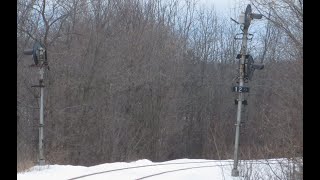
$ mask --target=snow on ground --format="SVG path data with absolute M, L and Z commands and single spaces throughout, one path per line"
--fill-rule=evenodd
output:
M 265 179 L 272 179 L 277 177 L 281 179 L 285 179 L 286 170 L 289 164 L 286 159 L 255 160 L 245 161 L 240 161 L 238 168 L 242 177 L 231 177 L 231 170 L 233 166 L 233 160 L 217 160 L 195 159 L 181 159 L 162 162 L 154 162 L 145 159 L 127 163 L 125 162 L 108 163 L 89 167 L 65 165 L 55 165 L 35 166 L 25 172 L 17 173 L 17 180 L 65 180 L 94 173 L 111 170 L 115 170 L 107 173 L 101 173 L 84 177 L 78 179 L 83 180 L 130 180 L 137 179 L 154 174 L 160 174 L 144 179 L 161 180 L 165 179 L 176 180 L 220 180 Z M 201 166 L 211 166 L 209 167 L 205 167 L 190 169 L 185 168 L 197 167 Z M 170 171 L 184 168 L 185 170 L 170 172 Z M 135 167 L 138 166 L 145 166 L 147 167 L 133 168 L 128 167 Z M 129 169 L 119 170 L 114 169 L 127 168 Z

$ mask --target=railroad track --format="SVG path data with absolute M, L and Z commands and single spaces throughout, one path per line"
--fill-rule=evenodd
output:
M 149 175 L 138 178 L 135 180 L 139 180 L 148 178 L 156 176 L 165 174 L 179 171 L 194 169 L 201 168 L 215 167 L 220 166 L 220 167 L 224 166 L 228 166 L 232 165 L 231 163 L 229 164 L 219 165 L 215 165 L 199 166 L 191 167 L 178 169 L 167 171 L 162 172 Z
M 75 177 L 66 180 L 72 180 L 84 178 L 90 176 L 91 176 L 108 173 L 113 172 L 126 170 L 130 169 L 134 169 L 147 167 L 158 166 L 174 165 L 189 164 L 194 164 L 213 163 L 222 163 L 216 160 L 211 160 L 213 161 L 200 161 L 190 162 L 164 163 L 136 166 L 129 167 L 123 168 L 114 169 L 92 173 Z M 135 179 L 136 180 L 144 179 L 160 175 L 174 172 L 187 170 L 200 168 L 219 167 L 228 166 L 232 166 L 233 162 L 233 160 L 229 160 L 231 161 L 227 161 L 227 164 L 217 164 L 213 165 L 197 166 L 183 168 L 170 170 L 152 174 Z M 246 161 L 245 164 L 277 164 L 280 162 L 267 161 L 269 162 L 263 162 L 258 160 L 258 161 L 253 162 L 255 161 L 249 162 L 251 161 Z

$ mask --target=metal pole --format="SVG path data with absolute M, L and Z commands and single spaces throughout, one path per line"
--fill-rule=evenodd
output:
M 234 162 L 232 171 L 231 175 L 234 176 L 239 176 L 239 171 L 237 167 L 238 165 L 238 156 L 239 138 L 240 126 L 241 116 L 241 112 L 243 97 L 243 93 L 241 92 L 239 92 L 238 103 L 237 114 L 236 129 L 235 141 L 234 158 Z M 241 88 L 244 84 L 244 65 L 246 53 L 247 45 L 247 37 L 248 29 L 244 29 L 244 33 L 242 38 L 241 55 L 239 72 L 240 72 L 239 81 L 239 85 Z
M 40 116 L 39 133 L 39 165 L 44 165 L 45 163 L 44 155 L 43 150 L 43 134 L 44 116 L 44 112 L 43 114 L 44 107 L 43 103 L 44 93 L 44 87 L 43 83 L 44 75 L 44 68 L 42 65 L 40 68 L 40 78 L 39 82 L 40 88 Z
M 33 49 L 30 49 L 24 50 L 24 54 L 27 55 L 33 55 L 33 57 L 35 64 L 34 66 L 32 65 L 31 67 L 39 67 L 39 75 L 40 73 L 39 85 L 31 86 L 34 87 L 40 87 L 40 116 L 39 121 L 40 119 L 39 126 L 39 142 L 38 146 L 39 150 L 38 163 L 40 165 L 44 165 L 45 163 L 44 153 L 43 142 L 43 136 L 44 116 L 44 82 L 44 67 L 48 65 L 47 62 L 47 55 L 46 50 L 41 43 L 40 43 L 36 41 L 33 47 Z

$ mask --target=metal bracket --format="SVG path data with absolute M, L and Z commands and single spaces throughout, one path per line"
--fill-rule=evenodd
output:
M 240 40 L 244 39 L 241 37 L 241 38 L 237 36 L 245 34 L 243 33 L 239 33 L 235 35 L 234 38 L 236 40 Z M 254 35 L 249 33 L 247 39 L 247 40 L 251 41 L 252 40 Z
M 244 105 L 248 105 L 248 104 L 247 100 L 243 100 L 242 103 Z M 237 99 L 235 99 L 235 104 L 237 105 L 239 100 Z
M 241 38 L 237 37 L 239 35 L 243 35 L 245 33 L 239 33 L 235 35 L 234 39 L 237 40 L 242 40 L 242 36 Z

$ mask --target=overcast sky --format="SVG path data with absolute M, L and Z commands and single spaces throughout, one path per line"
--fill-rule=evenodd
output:
M 199 2 L 210 5 L 214 4 L 217 9 L 221 9 L 230 8 L 233 2 L 234 4 L 235 0 L 199 0 Z
M 220 12 L 224 14 L 227 14 L 234 10 L 234 8 L 236 8 L 236 12 L 239 11 L 239 7 L 245 7 L 242 9 L 245 9 L 246 5 L 249 4 L 249 0 L 198 0 L 198 1 L 200 5 L 211 6 L 213 5 L 217 11 L 218 12 Z

